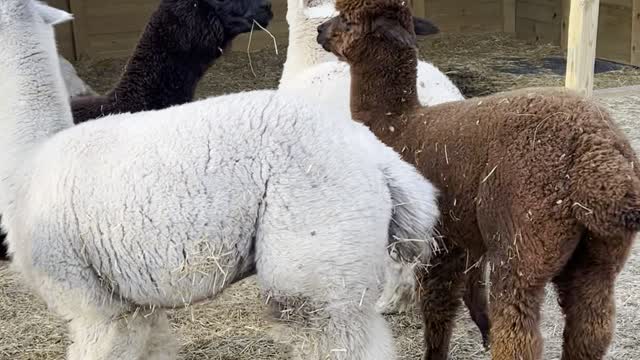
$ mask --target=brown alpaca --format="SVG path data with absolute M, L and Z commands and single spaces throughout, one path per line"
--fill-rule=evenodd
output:
M 422 108 L 416 97 L 416 67 L 417 55 L 412 15 L 403 0 L 338 0 L 336 5 L 341 14 L 319 27 L 318 43 L 351 66 L 351 107 L 353 118 L 367 125 L 379 138 L 399 152 L 440 189 L 441 222 L 438 227 L 445 250 L 435 255 L 428 271 L 420 271 L 420 295 L 425 328 L 425 359 L 447 359 L 453 323 L 465 282 L 481 279 L 478 264 L 488 261 L 490 265 L 490 334 L 492 358 L 497 360 L 542 359 L 542 340 L 539 329 L 540 309 L 546 283 L 553 282 L 558 289 L 559 302 L 566 317 L 562 360 L 603 359 L 614 332 L 614 282 L 629 254 L 634 236 L 640 227 L 640 170 L 636 155 L 608 113 L 592 102 L 564 90 L 530 89 Z

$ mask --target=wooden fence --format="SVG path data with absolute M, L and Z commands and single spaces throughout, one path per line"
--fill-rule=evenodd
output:
M 415 14 L 430 18 L 445 32 L 496 32 L 503 31 L 516 34 L 520 38 L 556 44 L 566 48 L 570 0 L 413 0 Z M 65 57 L 76 59 L 83 57 L 100 58 L 127 56 L 135 45 L 151 13 L 160 0 L 48 0 L 50 4 L 72 12 L 75 17 L 74 23 L 61 26 L 57 29 L 60 48 Z M 640 66 L 640 0 L 601 0 L 597 49 L 597 57 Z M 268 28 L 280 44 L 286 43 L 288 27 L 285 18 L 287 0 L 273 0 L 274 19 Z M 250 49 L 256 50 L 273 45 L 272 39 L 265 32 L 254 32 Z M 233 49 L 246 51 L 249 36 L 245 34 L 235 41 Z

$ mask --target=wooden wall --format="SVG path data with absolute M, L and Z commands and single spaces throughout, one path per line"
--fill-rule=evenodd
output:
M 631 61 L 632 12 L 633 0 L 601 0 L 598 28 L 597 56 L 604 59 L 627 62 Z
M 56 26 L 55 30 L 57 43 L 59 51 L 65 58 L 70 59 L 75 59 L 75 47 L 74 43 L 72 23 L 68 21 L 68 23 Z M 70 11 L 69 2 L 68 0 L 50 0 L 46 2 L 58 8 L 62 9 L 66 11 Z
M 521 38 L 566 46 L 566 34 L 568 18 L 569 0 L 413 0 L 413 6 L 416 14 L 430 18 L 445 32 L 468 32 L 503 31 L 515 33 Z M 70 59 L 84 57 L 99 58 L 128 56 L 138 40 L 140 33 L 160 0 L 47 0 L 50 4 L 72 12 L 76 18 L 73 23 L 59 26 L 56 30 L 60 49 L 64 56 Z M 640 0 L 601 0 L 597 55 L 601 58 L 640 66 Z M 285 17 L 287 0 L 273 0 L 274 17 L 268 29 L 277 39 L 280 49 L 286 43 L 288 28 Z M 254 32 L 251 42 L 251 51 L 273 46 L 273 39 L 264 32 Z M 245 34 L 234 42 L 233 50 L 246 51 L 250 35 Z
M 600 0 L 597 48 L 597 57 L 603 59 L 629 64 L 640 65 L 640 0 Z M 516 32 L 519 38 L 551 43 L 561 46 L 566 49 L 570 0 L 516 0 Z
M 516 32 L 520 38 L 533 40 L 548 43 L 560 44 L 561 40 L 561 28 L 563 16 L 562 7 L 562 0 L 518 0 L 516 3 Z
M 49 4 L 74 13 L 74 21 L 70 24 L 65 24 L 57 29 L 57 38 L 59 46 L 64 56 L 70 59 L 76 59 L 87 57 L 95 59 L 128 56 L 135 46 L 151 14 L 158 5 L 159 0 L 48 0 Z M 285 43 L 288 29 L 285 18 L 286 10 L 286 0 L 273 0 L 274 18 L 268 29 L 277 39 L 279 43 Z M 254 32 L 251 41 L 251 50 L 254 51 L 269 46 L 273 46 L 273 39 L 264 32 Z M 241 50 L 246 51 L 250 35 L 246 34 L 238 38 L 234 43 L 234 50 Z
M 69 0 L 72 11 L 75 17 L 74 24 L 74 32 L 76 44 L 77 56 L 82 57 L 87 56 L 93 58 L 118 57 L 128 55 L 134 47 L 151 13 L 158 4 L 158 0 L 111 0 L 107 1 L 99 0 Z
M 425 16 L 438 25 L 443 32 L 474 32 L 503 31 L 502 16 L 502 0 L 414 0 L 424 2 Z M 414 8 L 420 6 L 414 3 Z

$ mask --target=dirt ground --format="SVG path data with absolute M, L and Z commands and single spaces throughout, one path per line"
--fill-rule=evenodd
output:
M 175 332 L 182 344 L 181 357 L 186 360 L 205 359 L 287 359 L 287 349 L 271 341 L 266 330 L 268 326 L 263 313 L 263 308 L 253 277 L 233 286 L 221 296 L 209 303 L 170 312 Z M 498 35 L 488 35 L 484 40 L 452 37 L 448 39 L 441 37 L 421 43 L 421 54 L 447 71 L 468 96 L 473 96 L 518 87 L 561 84 L 562 76 L 557 74 L 562 65 L 548 59 L 559 54 L 559 48 L 529 45 Z M 0 359 L 62 359 L 67 341 L 63 322 L 48 313 L 44 304 L 28 292 L 9 271 L 6 264 L 0 263 Z M 286 55 L 282 50 L 277 57 L 271 49 L 252 54 L 252 62 L 256 77 L 251 73 L 245 53 L 233 53 L 216 63 L 199 86 L 198 97 L 254 89 L 275 87 L 280 75 L 280 67 Z M 640 242 L 637 242 L 630 259 L 619 279 L 616 290 L 617 306 L 617 332 L 607 359 L 625 360 L 640 359 Z M 420 359 L 422 346 L 422 333 L 420 320 L 416 313 L 387 317 L 393 329 L 400 359 Z M 460 316 L 452 341 L 451 356 L 452 360 L 481 360 L 489 358 L 482 348 L 479 335 L 465 311 Z M 630 137 L 636 150 L 640 152 L 640 95 L 602 98 L 610 108 L 617 120 Z M 543 333 L 545 340 L 545 359 L 559 359 L 562 333 L 562 317 L 555 302 L 554 292 L 550 287 L 544 309 Z M 97 62 L 84 62 L 77 65 L 80 75 L 100 92 L 107 90 L 116 79 L 124 64 L 123 60 L 111 59 Z M 613 70 L 597 74 L 596 83 L 598 87 L 605 87 L 640 84 L 640 70 L 632 68 L 614 66 Z M 447 48 L 447 41 L 458 41 L 457 52 Z M 606 70 L 609 64 L 601 64 Z

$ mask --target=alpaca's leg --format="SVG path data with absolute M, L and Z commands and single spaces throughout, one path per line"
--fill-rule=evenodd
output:
M 395 355 L 392 334 L 382 315 L 376 312 L 375 304 L 380 295 L 377 276 L 384 266 L 384 261 L 387 256 L 389 215 L 392 211 L 391 204 L 384 202 L 377 194 L 377 186 L 366 191 L 367 182 L 354 184 L 352 189 L 346 185 L 334 186 L 332 181 L 316 181 L 316 177 L 304 175 L 299 179 L 314 179 L 309 183 L 272 180 L 269 184 L 269 194 L 257 221 L 255 245 L 256 270 L 258 283 L 265 295 L 265 300 L 277 309 L 276 315 L 291 333 L 284 338 L 294 346 L 294 353 L 299 359 L 312 360 L 395 360 Z M 350 201 L 346 202 L 338 191 L 349 193 Z M 305 168 L 290 167 L 306 174 Z
M 564 331 L 563 360 L 598 360 L 603 359 L 611 342 L 615 325 L 615 309 L 614 288 L 615 280 L 627 258 L 633 241 L 633 236 L 603 238 L 594 236 L 585 238 L 580 244 L 562 273 L 554 279 L 559 295 L 559 302 L 565 315 L 566 324 Z
M 359 264 L 368 262 L 364 257 L 360 263 L 348 264 L 334 261 L 334 255 L 349 256 L 357 254 L 354 249 L 348 250 L 351 254 L 335 249 L 330 250 L 327 244 L 320 241 L 327 249 L 318 248 L 314 258 L 303 262 L 294 251 L 284 257 L 263 255 L 257 263 L 257 271 L 258 281 L 265 295 L 266 302 L 274 309 L 274 316 L 277 320 L 273 334 L 276 339 L 293 347 L 293 359 L 307 360 L 395 360 L 395 353 L 392 335 L 384 318 L 375 309 L 375 302 L 379 294 L 373 271 L 361 268 Z M 297 265 L 313 263 L 312 267 Z M 269 244 L 268 238 L 260 241 Z M 363 251 L 362 256 L 368 255 Z
M 274 315 L 278 320 L 272 330 L 272 334 L 276 340 L 288 344 L 292 349 L 291 359 L 298 360 L 395 360 L 394 346 L 391 332 L 384 318 L 374 310 L 371 299 L 364 301 L 365 305 L 361 306 L 357 303 L 349 300 L 326 303 L 318 303 L 309 298 L 285 296 L 271 296 L 268 301 L 270 306 L 274 307 Z
M 144 312 L 123 314 L 119 318 L 97 311 L 79 313 L 73 317 L 69 323 L 70 335 L 73 342 L 68 350 L 68 360 L 112 360 L 121 359 L 140 360 L 147 359 L 148 347 L 155 317 Z
M 164 310 L 157 310 L 154 312 L 155 318 L 152 320 L 150 337 L 146 345 L 147 353 L 144 359 L 147 360 L 171 360 L 177 358 L 178 348 L 176 337 L 171 331 L 170 323 Z
M 311 236 L 303 234 L 288 239 L 270 229 L 265 230 L 273 235 L 256 240 L 257 261 L 256 266 L 258 282 L 265 295 L 265 301 L 276 310 L 273 315 L 278 319 L 274 338 L 293 347 L 294 359 L 315 360 L 394 360 L 395 356 L 392 334 L 382 315 L 375 310 L 375 303 L 380 294 L 375 273 L 377 268 L 383 266 L 383 260 L 386 255 L 384 241 L 379 241 L 375 249 L 358 243 L 386 235 L 385 230 L 374 227 L 375 232 L 356 237 L 336 236 L 336 225 L 330 231 L 318 232 Z M 355 224 L 348 227 L 355 228 L 363 225 Z M 342 231 L 344 235 L 350 232 Z
M 385 275 L 383 292 L 376 304 L 376 309 L 379 313 L 384 314 L 402 313 L 408 310 L 414 306 L 415 296 L 415 278 L 414 267 L 409 264 L 403 264 L 393 261 L 391 257 L 387 257 L 385 263 Z
M 487 286 L 485 276 L 486 263 L 484 263 L 475 268 L 471 269 L 467 274 L 467 278 L 464 297 L 463 297 L 465 304 L 469 310 L 472 319 L 480 331 L 485 349 L 489 349 L 489 339 L 490 323 L 488 311 L 488 297 Z
M 529 360 L 535 360 L 542 359 L 542 340 L 539 328 L 540 310 L 544 295 L 544 281 L 541 285 L 523 287 L 519 284 L 509 275 L 497 271 L 491 273 L 491 289 L 490 293 L 491 299 L 490 310 L 491 324 L 490 337 L 492 360 L 510 360 L 514 359 Z
M 131 305 L 120 300 L 118 295 L 110 291 L 103 280 L 98 279 L 89 267 L 79 268 L 70 265 L 65 268 L 60 268 L 67 276 L 63 281 L 55 281 L 47 276 L 36 275 L 33 281 L 39 285 L 38 290 L 48 304 L 49 308 L 67 321 L 71 343 L 67 351 L 67 360 L 114 360 L 118 359 L 141 360 L 146 359 L 147 347 L 154 324 L 164 313 L 145 309 L 134 310 Z
M 493 360 L 537 360 L 542 359 L 543 343 L 539 327 L 541 305 L 544 298 L 544 288 L 565 266 L 580 240 L 580 229 L 572 220 L 565 222 L 547 218 L 535 223 L 528 221 L 519 222 L 508 216 L 494 216 L 492 219 L 488 217 L 479 217 L 484 228 L 483 237 L 489 240 L 491 245 L 488 254 L 491 268 L 490 311 L 491 326 L 490 331 L 491 354 Z
M 420 295 L 422 316 L 423 315 L 425 350 L 422 360 L 448 360 L 449 345 L 456 314 L 460 304 L 460 299 L 463 293 L 465 278 L 464 274 L 465 260 L 465 252 L 459 248 L 452 248 L 434 255 L 431 261 L 431 267 L 426 271 L 422 268 L 418 273 L 419 284 L 418 289 Z

